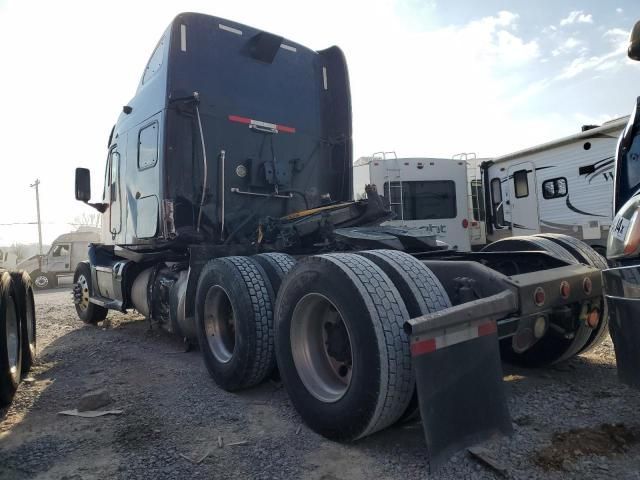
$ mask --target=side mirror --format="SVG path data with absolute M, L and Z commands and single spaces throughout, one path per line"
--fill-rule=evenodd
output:
M 631 33 L 629 41 L 628 52 L 628 57 L 633 60 L 640 61 L 640 20 L 635 25 Z
M 75 177 L 75 196 L 76 200 L 86 203 L 91 199 L 91 188 L 90 171 L 85 168 L 76 168 Z

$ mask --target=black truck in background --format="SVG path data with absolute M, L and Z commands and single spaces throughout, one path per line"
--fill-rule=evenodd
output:
M 102 198 L 91 204 L 90 171 L 76 169 L 76 198 L 103 212 L 103 237 L 89 248 L 89 261 L 77 264 L 74 280 L 74 300 L 79 317 L 92 325 L 104 319 L 109 310 L 139 310 L 149 321 L 198 345 L 210 374 L 221 388 L 233 392 L 260 384 L 277 368 L 293 404 L 309 427 L 332 440 L 355 440 L 420 414 L 432 466 L 444 461 L 451 452 L 496 433 L 510 433 L 511 425 L 502 383 L 500 356 L 531 366 L 553 365 L 595 347 L 606 333 L 608 321 L 603 304 L 600 269 L 607 263 L 592 249 L 575 238 L 549 234 L 500 240 L 475 253 L 454 252 L 427 231 L 379 225 L 393 216 L 388 201 L 369 185 L 362 200 L 354 201 L 350 88 L 345 57 L 338 47 L 315 51 L 279 36 L 225 19 L 194 13 L 179 14 L 163 34 L 146 67 L 134 98 L 124 108 L 109 137 Z
M 626 127 L 620 137 L 616 153 L 614 207 L 616 214 L 609 235 L 607 247 L 607 256 L 611 267 L 603 271 L 603 278 L 608 309 L 610 317 L 610 332 L 614 344 L 619 377 L 623 382 L 640 389 L 640 149 L 640 97 L 638 97 L 633 111 Z M 640 21 L 635 24 L 630 37 L 628 55 L 630 59 L 640 61 Z

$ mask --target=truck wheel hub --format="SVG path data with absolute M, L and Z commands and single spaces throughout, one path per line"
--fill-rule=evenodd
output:
M 211 287 L 207 293 L 204 306 L 204 323 L 205 331 L 209 346 L 212 353 L 217 360 L 222 363 L 226 363 L 231 360 L 235 347 L 235 336 L 236 334 L 234 312 L 229 297 L 225 289 L 218 285 Z
M 311 293 L 304 296 L 298 303 L 293 312 L 290 334 L 293 360 L 299 376 L 309 393 L 321 401 L 329 403 L 337 401 L 344 396 L 350 385 L 352 373 L 352 344 L 348 328 L 336 306 L 322 294 Z

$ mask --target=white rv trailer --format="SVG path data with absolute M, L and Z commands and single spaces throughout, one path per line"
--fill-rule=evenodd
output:
M 469 228 L 472 222 L 467 185 L 467 165 L 466 161 L 440 158 L 397 158 L 394 152 L 385 152 L 369 157 L 361 157 L 354 163 L 353 172 L 355 199 L 363 198 L 365 184 L 372 184 L 376 186 L 379 193 L 397 216 L 385 224 L 402 226 L 427 228 L 440 239 L 459 251 L 469 251 L 471 247 Z
M 613 179 L 614 157 L 618 137 L 627 122 L 628 116 L 607 122 L 598 127 L 583 127 L 583 131 L 577 134 L 496 158 L 482 164 L 482 171 L 485 194 L 487 239 L 489 243 L 508 236 L 542 233 L 561 233 L 570 235 L 585 241 L 597 249 L 604 249 L 612 218 Z

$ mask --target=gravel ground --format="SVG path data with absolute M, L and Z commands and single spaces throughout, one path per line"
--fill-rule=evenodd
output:
M 465 452 L 457 455 L 435 475 L 428 476 L 423 434 L 419 423 L 397 426 L 353 444 L 343 445 L 328 441 L 304 427 L 280 384 L 274 381 L 236 395 L 219 390 L 208 376 L 198 351 L 185 353 L 181 341 L 150 326 L 139 316 L 110 313 L 108 327 L 84 326 L 76 317 L 68 289 L 37 293 L 39 360 L 28 380 L 21 385 L 13 405 L 0 413 L 0 479 L 209 478 L 219 479 L 274 478 L 336 479 L 503 478 L 492 469 L 481 464 Z M 640 479 L 640 395 L 618 383 L 615 374 L 615 361 L 609 339 L 595 351 L 552 369 L 526 370 L 505 366 L 505 377 L 515 432 L 511 438 L 498 438 L 482 445 L 499 461 L 509 478 L 597 478 Z M 89 419 L 58 415 L 59 411 L 75 408 L 81 395 L 95 388 L 105 388 L 115 401 L 107 408 L 124 410 L 122 414 Z

